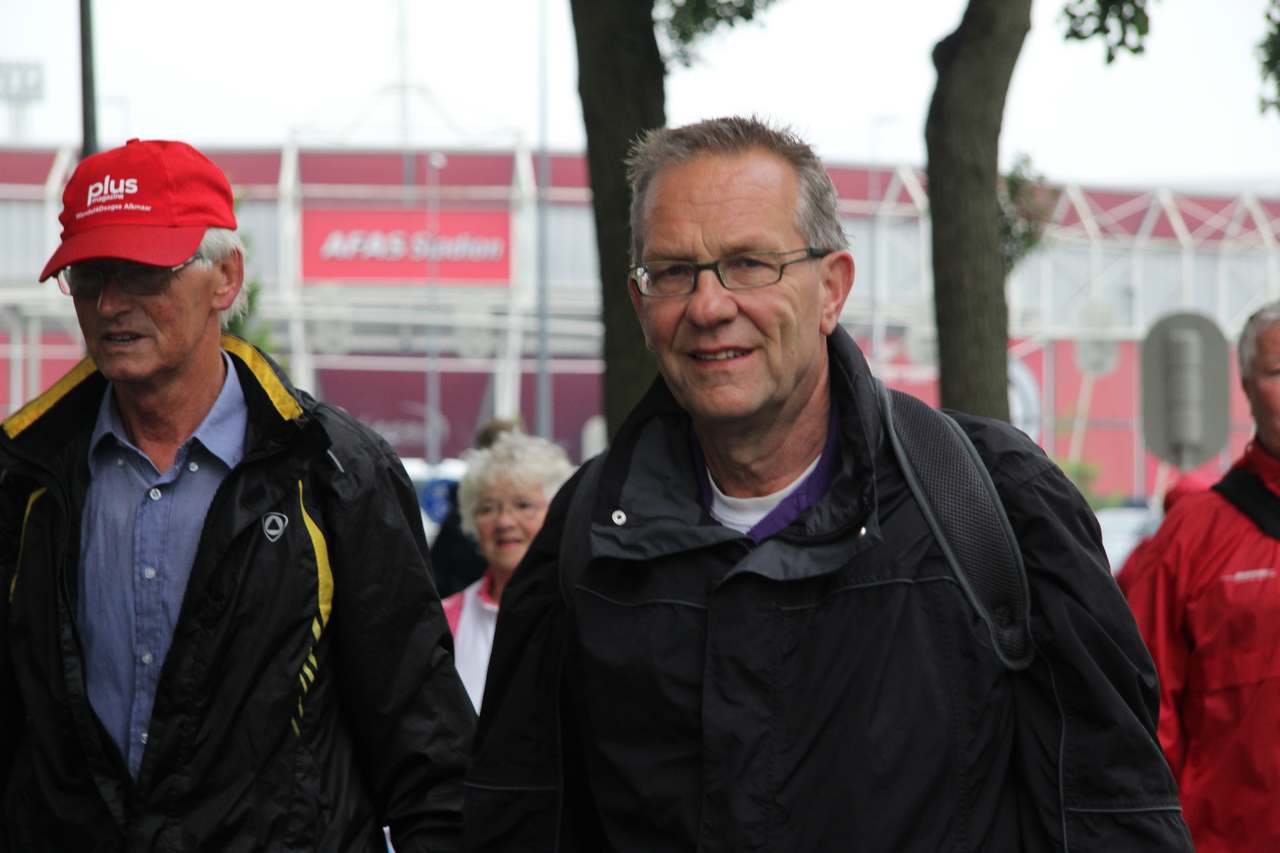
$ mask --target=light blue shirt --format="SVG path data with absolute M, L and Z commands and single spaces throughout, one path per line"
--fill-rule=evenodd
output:
M 138 776 L 161 669 L 171 643 L 208 508 L 220 483 L 243 457 L 248 412 L 240 383 L 228 356 L 224 352 L 225 378 L 220 394 L 192 437 L 182 445 L 170 470 L 159 473 L 149 458 L 129 442 L 110 386 L 103 398 L 89 445 L 90 480 L 81 527 L 78 627 L 84 653 L 88 696 L 94 711 L 119 747 L 135 780 Z

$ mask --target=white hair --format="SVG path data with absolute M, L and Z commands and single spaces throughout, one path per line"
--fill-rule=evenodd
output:
M 1275 301 L 1263 305 L 1248 318 L 1241 332 L 1238 343 L 1238 364 L 1241 383 L 1245 382 L 1251 377 L 1254 361 L 1257 355 L 1258 340 L 1263 332 L 1280 322 L 1280 301 Z
M 239 253 L 243 259 L 245 252 L 243 243 L 239 235 L 233 230 L 215 227 L 209 227 L 206 232 L 196 252 L 196 262 L 204 266 L 211 266 L 225 259 L 234 253 Z M 221 312 L 220 320 L 224 328 L 236 319 L 244 315 L 248 309 L 248 287 L 243 282 L 240 290 L 231 306 Z
M 463 531 L 472 537 L 476 538 L 475 512 L 483 493 L 503 481 L 522 487 L 538 487 L 549 500 L 575 470 L 564 451 L 557 445 L 543 438 L 530 436 L 516 429 L 501 433 L 489 448 L 468 450 L 462 455 L 468 469 L 459 483 L 458 492 L 459 512 Z

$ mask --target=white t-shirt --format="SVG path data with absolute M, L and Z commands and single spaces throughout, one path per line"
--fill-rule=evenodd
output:
M 747 532 L 763 519 L 783 500 L 796 490 L 816 468 L 821 458 L 820 453 L 799 476 L 784 488 L 768 495 L 748 498 L 738 498 L 725 495 L 719 488 L 708 467 L 707 473 L 712 492 L 710 514 L 722 524 L 743 533 Z
M 476 711 L 480 710 L 498 614 L 498 603 L 488 594 L 490 576 L 487 571 L 481 578 L 458 593 L 445 599 L 443 603 L 445 614 L 454 638 L 455 666 Z

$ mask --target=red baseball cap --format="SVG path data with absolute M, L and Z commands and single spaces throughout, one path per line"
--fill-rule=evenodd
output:
M 237 228 L 231 189 L 225 174 L 199 151 L 182 142 L 132 139 L 123 146 L 87 157 L 78 165 L 65 188 L 63 198 L 61 243 L 38 277 L 42 282 L 68 265 L 90 259 L 111 258 L 159 266 L 176 266 L 194 255 L 208 227 Z

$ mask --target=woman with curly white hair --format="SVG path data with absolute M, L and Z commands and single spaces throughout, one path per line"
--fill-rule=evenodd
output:
M 543 523 L 551 497 L 575 469 L 562 449 L 551 442 L 516 430 L 502 434 L 490 447 L 463 454 L 468 467 L 458 487 L 458 500 L 463 530 L 475 539 L 488 566 L 479 580 L 442 602 L 454 638 L 456 667 L 474 706 L 479 712 L 501 594 Z

